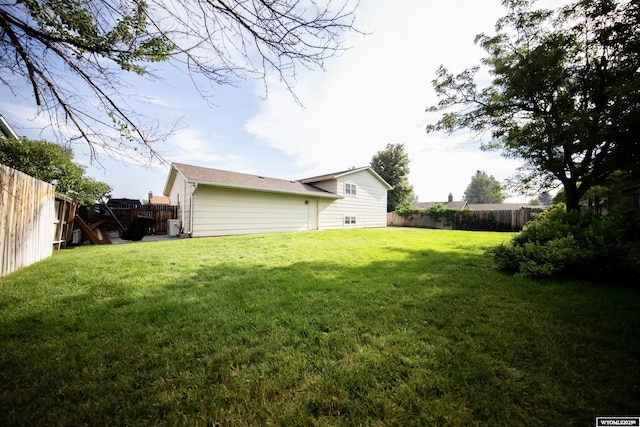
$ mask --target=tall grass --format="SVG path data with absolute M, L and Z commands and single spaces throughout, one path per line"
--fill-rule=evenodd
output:
M 403 229 L 379 229 L 262 235 L 84 247 L 58 252 L 50 259 L 0 279 L 0 425 L 8 425 L 502 425 L 591 425 L 596 415 L 628 414 L 640 411 L 640 297 L 630 289 L 577 282 L 540 282 L 507 276 L 492 269 L 482 249 L 510 239 L 511 234 Z

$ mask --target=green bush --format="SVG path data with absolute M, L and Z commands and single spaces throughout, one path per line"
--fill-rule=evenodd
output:
M 499 269 L 520 275 L 539 278 L 552 276 L 584 278 L 602 281 L 617 281 L 622 278 L 640 274 L 640 212 L 627 204 L 621 203 L 613 207 L 609 215 L 603 216 L 593 212 L 567 212 L 564 204 L 558 204 L 535 216 L 534 220 L 525 226 L 522 231 L 509 242 L 487 250 L 487 254 L 491 256 Z
M 460 210 L 452 209 L 448 208 L 444 205 L 439 203 L 435 203 L 426 209 L 422 208 L 403 207 L 396 210 L 397 214 L 404 218 L 411 219 L 417 216 L 423 217 L 424 216 L 428 216 L 435 221 L 441 221 L 454 222 L 456 213 L 461 212 Z

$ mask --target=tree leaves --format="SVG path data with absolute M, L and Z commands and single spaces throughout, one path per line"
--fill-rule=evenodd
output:
M 262 79 L 266 87 L 267 77 L 273 74 L 293 92 L 292 82 L 296 74 L 296 67 L 321 68 L 325 60 L 345 50 L 342 35 L 354 30 L 354 10 L 348 0 L 341 4 L 330 1 L 274 0 L 26 0 L 0 3 L 0 82 L 18 95 L 24 82 L 29 85 L 39 109 L 47 113 L 61 141 L 82 140 L 88 144 L 94 157 L 102 153 L 138 158 L 141 152 L 145 160 L 162 160 L 155 144 L 167 138 L 177 125 L 145 118 L 129 103 L 132 98 L 124 71 L 155 78 L 149 65 L 162 61 L 172 61 L 205 97 L 210 96 L 206 85 L 232 84 L 243 78 Z M 123 136 L 121 123 L 128 129 Z
M 387 211 L 390 212 L 394 211 L 401 207 L 409 206 L 410 200 L 413 196 L 413 187 L 408 183 L 409 165 L 409 157 L 404 148 L 404 144 L 399 143 L 397 144 L 387 144 L 384 150 L 378 151 L 373 157 L 370 163 L 372 169 L 389 184 L 394 188 L 388 192 L 387 203 Z
M 580 198 L 593 186 L 603 184 L 617 170 L 627 171 L 631 175 L 640 176 L 640 31 L 640 7 L 637 2 L 583 0 L 556 11 L 532 10 L 532 2 L 525 0 L 504 1 L 508 8 L 508 14 L 497 22 L 495 35 L 478 35 L 475 40 L 489 54 L 482 61 L 494 78 L 485 89 L 476 85 L 477 65 L 455 76 L 442 67 L 437 71 L 433 85 L 440 102 L 427 110 L 442 113 L 440 120 L 427 126 L 429 132 L 440 131 L 451 132 L 466 128 L 477 132 L 490 131 L 493 138 L 481 148 L 501 151 L 505 157 L 522 159 L 519 179 L 525 186 L 539 183 L 538 193 L 561 183 L 567 195 L 567 210 L 578 209 Z
M 20 171 L 35 178 L 56 185 L 56 192 L 68 195 L 81 204 L 87 206 L 91 206 L 109 193 L 111 189 L 109 185 L 95 180 L 84 175 L 85 168 L 73 161 L 73 153 L 71 149 L 44 141 L 32 141 L 24 139 L 17 140 L 13 139 L 0 139 L 0 163 Z

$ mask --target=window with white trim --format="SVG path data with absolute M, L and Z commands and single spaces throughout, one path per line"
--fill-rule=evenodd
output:
M 357 188 L 356 184 L 349 183 L 345 183 L 345 192 L 344 190 L 345 195 L 347 195 L 356 196 Z
M 344 219 L 344 223 L 345 225 L 349 225 L 356 224 L 356 216 L 345 216 Z

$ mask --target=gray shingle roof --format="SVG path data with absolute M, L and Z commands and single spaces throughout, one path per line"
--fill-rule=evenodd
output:
M 186 180 L 208 185 L 231 188 L 252 190 L 306 195 L 318 197 L 341 198 L 337 195 L 300 181 L 293 181 L 262 176 L 228 171 L 179 163 L 173 163 L 173 167 L 185 176 Z

